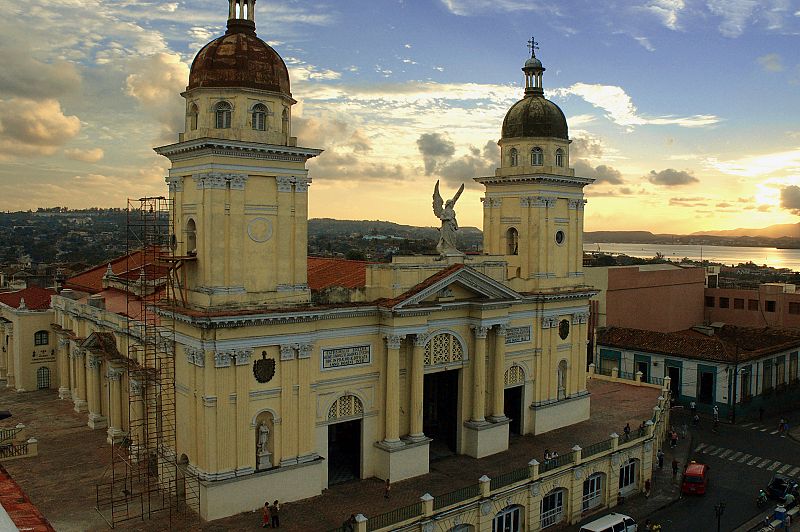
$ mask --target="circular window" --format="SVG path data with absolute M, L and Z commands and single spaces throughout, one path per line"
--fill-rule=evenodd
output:
M 558 245 L 560 245 L 564 243 L 565 239 L 565 235 L 564 231 L 560 230 L 558 230 L 555 235 L 555 240 Z
M 560 321 L 558 329 L 559 333 L 559 337 L 564 340 L 568 337 L 570 328 L 570 324 L 568 320 L 565 319 Z

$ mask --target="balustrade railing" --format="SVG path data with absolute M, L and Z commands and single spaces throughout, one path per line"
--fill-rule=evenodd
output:
M 612 449 L 612 439 L 601 441 L 587 446 L 582 449 L 582 459 L 585 459 L 600 453 Z
M 575 457 L 574 452 L 569 452 L 569 453 L 552 458 L 543 462 L 539 467 L 539 472 L 540 474 L 569 464 L 574 462 Z
M 520 481 L 527 480 L 530 476 L 530 470 L 528 466 L 519 468 L 493 478 L 491 478 L 490 485 L 490 490 L 495 490 Z
M 24 456 L 28 454 L 28 443 L 24 443 L 17 445 L 10 445 L 0 446 L 0 459 L 13 457 Z
M 423 510 L 423 503 L 419 502 L 411 505 L 399 508 L 393 510 L 368 519 L 367 524 L 367 531 L 379 530 L 421 515 Z
M 471 498 L 478 497 L 480 493 L 480 484 L 473 484 L 436 497 L 434 499 L 434 510 L 438 510 L 445 507 L 450 506 Z

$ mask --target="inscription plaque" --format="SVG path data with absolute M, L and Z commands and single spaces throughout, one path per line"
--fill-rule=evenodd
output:
M 508 346 L 508 344 L 514 344 L 528 342 L 531 340 L 531 326 L 523 326 L 521 327 L 508 327 L 506 330 L 506 337 L 505 342 Z
M 371 345 L 360 345 L 335 348 L 325 348 L 321 349 L 322 369 L 332 369 L 369 364 L 371 361 Z

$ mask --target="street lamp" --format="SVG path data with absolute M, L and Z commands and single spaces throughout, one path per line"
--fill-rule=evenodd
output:
M 717 532 L 720 532 L 721 528 L 721 516 L 723 515 L 726 504 L 725 502 L 720 502 L 714 506 L 714 509 L 717 520 Z

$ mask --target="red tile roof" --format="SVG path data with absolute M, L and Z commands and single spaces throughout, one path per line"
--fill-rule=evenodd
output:
M 741 362 L 800 347 L 800 333 L 791 330 L 774 328 L 749 328 L 726 325 L 715 330 L 713 335 L 709 336 L 694 330 L 690 330 L 668 333 L 618 327 L 599 328 L 597 335 L 597 346 L 609 347 L 688 358 L 724 362 Z
M 0 503 L 18 529 L 22 531 L 49 532 L 55 530 L 18 485 L 1 464 L 0 466 Z
M 26 308 L 33 310 L 45 310 L 50 308 L 50 297 L 57 294 L 54 290 L 41 288 L 36 286 L 32 286 L 28 288 L 14 292 L 0 293 L 0 302 L 13 308 L 19 308 L 21 300 L 24 299 Z
M 366 286 L 366 267 L 371 262 L 340 259 L 334 258 L 308 257 L 307 261 L 308 267 L 308 285 L 311 290 L 316 291 L 335 286 L 347 288 L 362 288 Z
M 108 266 L 108 262 L 91 268 L 80 273 L 66 280 L 63 286 L 65 288 L 87 292 L 94 294 L 103 290 L 103 278 L 106 273 Z M 128 255 L 124 255 L 115 259 L 110 262 L 113 274 L 121 275 L 131 270 L 138 268 L 142 265 L 144 255 L 142 251 L 136 251 Z

